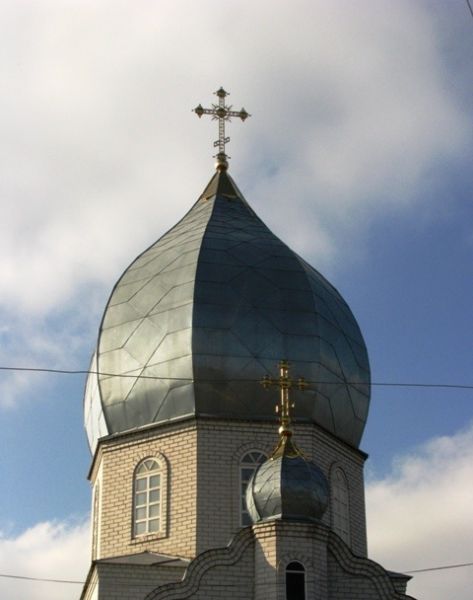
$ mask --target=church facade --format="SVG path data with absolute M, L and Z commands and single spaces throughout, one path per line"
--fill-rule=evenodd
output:
M 227 160 L 219 160 L 216 173 L 185 218 L 132 262 L 114 287 L 104 314 L 85 392 L 85 423 L 93 458 L 89 476 L 93 490 L 91 567 L 80 600 L 222 599 L 249 600 L 371 600 L 406 599 L 408 576 L 388 571 L 367 557 L 363 470 L 366 455 L 359 447 L 369 408 L 370 374 L 366 349 L 359 327 L 347 304 L 329 282 L 275 236 L 253 212 L 227 171 Z

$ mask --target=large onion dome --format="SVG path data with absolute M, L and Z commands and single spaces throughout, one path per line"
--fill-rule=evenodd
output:
M 85 398 L 85 422 L 92 451 L 101 436 L 192 416 L 253 420 L 274 420 L 273 407 L 259 383 L 263 375 L 273 373 L 275 364 L 282 358 L 289 360 L 298 374 L 313 382 L 309 390 L 297 396 L 296 420 L 316 423 L 352 446 L 359 445 L 368 412 L 370 374 L 366 348 L 357 323 L 345 301 L 327 280 L 275 236 L 253 212 L 227 172 L 221 169 L 214 176 L 194 206 L 180 222 L 136 259 L 125 271 L 114 288 L 104 312 L 91 369 L 101 374 L 88 376 Z
M 246 491 L 246 505 L 251 518 L 254 523 L 277 518 L 286 520 L 309 521 L 317 521 L 321 519 L 327 507 L 329 499 L 329 484 L 321 469 L 312 461 L 305 459 L 301 453 L 286 434 L 282 436 L 279 446 L 270 458 L 259 466 L 249 482 Z

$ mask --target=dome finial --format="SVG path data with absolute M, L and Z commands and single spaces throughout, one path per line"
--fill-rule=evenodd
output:
M 303 377 L 295 381 L 290 377 L 289 373 L 290 363 L 286 360 L 281 360 L 278 364 L 280 374 L 278 379 L 274 379 L 266 375 L 261 382 L 264 388 L 268 389 L 273 386 L 279 387 L 280 391 L 280 402 L 276 407 L 276 411 L 279 415 L 280 419 L 279 436 L 278 444 L 272 454 L 272 458 L 276 457 L 282 454 L 289 455 L 300 455 L 301 453 L 297 447 L 291 439 L 292 435 L 292 413 L 295 403 L 290 400 L 289 391 L 294 386 L 303 391 L 309 386 Z
M 243 122 L 251 115 L 243 108 L 239 111 L 231 110 L 233 106 L 225 104 L 225 98 L 230 94 L 221 87 L 215 93 L 218 98 L 218 104 L 212 104 L 212 108 L 208 109 L 204 108 L 200 104 L 193 110 L 200 119 L 205 114 L 211 115 L 213 120 L 218 120 L 219 124 L 219 139 L 213 142 L 214 147 L 218 147 L 219 151 L 215 157 L 217 160 L 215 164 L 217 170 L 222 171 L 227 170 L 229 157 L 225 151 L 225 144 L 230 141 L 230 137 L 225 137 L 225 121 L 231 121 L 231 117 L 239 117 Z
M 303 378 L 295 381 L 289 377 L 289 363 L 285 360 L 279 362 L 280 377 L 275 380 L 266 375 L 261 383 L 266 387 L 279 386 L 281 394 L 278 412 L 280 416 L 279 439 L 278 444 L 270 457 L 257 468 L 247 486 L 245 494 L 247 508 L 253 523 L 274 519 L 315 522 L 319 521 L 327 508 L 329 497 L 329 484 L 323 472 L 314 462 L 305 458 L 292 440 L 291 411 L 294 405 L 289 398 L 289 390 L 295 386 L 302 390 L 308 386 Z

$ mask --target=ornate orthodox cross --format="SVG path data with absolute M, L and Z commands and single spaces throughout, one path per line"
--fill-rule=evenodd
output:
M 280 403 L 276 407 L 276 411 L 280 417 L 280 423 L 279 434 L 289 436 L 292 434 L 291 423 L 292 410 L 294 407 L 294 403 L 290 401 L 289 394 L 289 390 L 294 387 L 300 390 L 305 390 L 308 386 L 304 378 L 298 378 L 295 382 L 289 375 L 289 363 L 285 360 L 281 360 L 278 365 L 280 374 L 278 379 L 273 379 L 267 375 L 262 379 L 261 383 L 266 390 L 274 386 L 280 388 Z
M 228 167 L 228 157 L 225 152 L 225 144 L 230 141 L 230 137 L 225 137 L 225 121 L 231 121 L 231 117 L 239 117 L 243 122 L 251 115 L 243 108 L 239 111 L 232 110 L 232 105 L 225 105 L 225 98 L 229 95 L 222 87 L 214 93 L 218 96 L 218 104 L 212 104 L 212 108 L 203 108 L 200 103 L 193 111 L 200 119 L 204 114 L 212 116 L 212 120 L 218 120 L 219 132 L 219 139 L 214 142 L 214 147 L 218 147 L 218 153 L 215 157 L 217 158 L 216 166 L 217 170 L 226 170 Z

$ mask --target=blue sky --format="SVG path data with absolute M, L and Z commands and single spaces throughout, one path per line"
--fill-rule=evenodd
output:
M 273 231 L 330 279 L 349 303 L 366 338 L 374 382 L 472 384 L 473 226 L 472 111 L 473 20 L 465 2 L 309 1 L 258 3 L 231 1 L 224 6 L 207 0 L 192 8 L 186 2 L 134 3 L 128 1 L 92 3 L 45 0 L 39 2 L 4 2 L 0 8 L 2 84 L 0 185 L 3 209 L 0 240 L 0 365 L 87 369 L 103 307 L 114 282 L 134 257 L 175 223 L 195 200 L 212 175 L 215 123 L 199 121 L 189 109 L 213 101 L 212 92 L 224 84 L 237 109 L 243 104 L 253 117 L 230 127 L 231 173 L 248 201 Z M 371 455 L 367 466 L 370 549 L 389 568 L 406 569 L 473 560 L 471 510 L 464 507 L 473 494 L 473 390 L 373 387 L 370 415 L 361 447 Z M 0 504 L 0 572 L 81 579 L 88 560 L 86 523 L 91 499 L 86 477 L 90 461 L 82 419 L 83 376 L 0 373 L 1 478 L 4 492 Z M 421 597 L 466 599 L 471 569 L 417 576 L 410 593 Z M 78 589 L 25 588 L 26 583 L 0 581 L 1 598 L 74 598 Z M 434 527 L 420 522 L 426 505 Z

